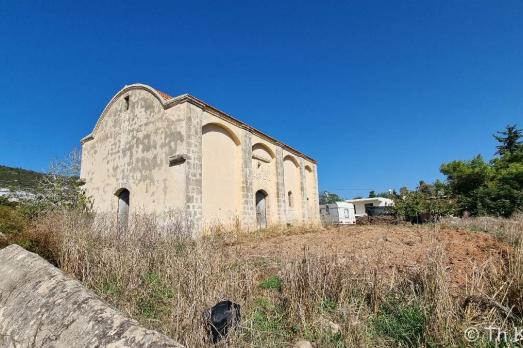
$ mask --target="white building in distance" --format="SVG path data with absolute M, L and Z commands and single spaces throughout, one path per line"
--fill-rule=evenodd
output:
M 394 201 L 388 198 L 378 197 L 372 198 L 366 198 L 346 200 L 345 202 L 354 204 L 355 210 L 355 214 L 357 217 L 362 216 L 366 216 L 367 214 L 366 209 L 370 207 L 379 207 L 394 206 Z

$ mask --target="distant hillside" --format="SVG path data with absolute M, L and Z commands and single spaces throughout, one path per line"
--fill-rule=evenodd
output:
M 0 165 L 0 188 L 8 188 L 12 190 L 19 190 L 33 192 L 37 191 L 38 182 L 45 174 L 33 171 L 20 168 L 14 168 Z

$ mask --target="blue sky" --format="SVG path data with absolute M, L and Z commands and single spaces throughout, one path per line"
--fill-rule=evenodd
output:
M 128 1 L 0 1 L 0 164 L 44 171 L 51 160 L 63 157 L 74 147 L 79 147 L 79 139 L 89 133 L 107 102 L 123 85 L 138 82 L 149 84 L 172 95 L 190 93 L 311 156 L 318 160 L 320 189 L 333 191 L 348 197 L 405 186 L 414 187 L 420 179 L 431 181 L 440 177 L 439 164 L 455 159 L 467 159 L 479 153 L 491 158 L 495 144 L 491 134 L 509 123 L 523 123 L 523 1 L 329 1 L 315 2 L 293 1 L 186 2 Z

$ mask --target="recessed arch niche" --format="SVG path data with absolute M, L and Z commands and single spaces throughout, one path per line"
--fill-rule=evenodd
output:
M 240 194 L 241 186 L 240 163 L 241 158 L 240 147 L 240 142 L 237 136 L 230 129 L 223 125 L 215 123 L 210 123 L 202 126 L 202 213 L 204 218 L 204 222 L 207 226 L 219 224 L 231 224 L 240 211 Z

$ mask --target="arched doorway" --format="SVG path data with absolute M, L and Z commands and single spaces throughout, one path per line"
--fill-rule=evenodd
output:
M 129 212 L 130 196 L 130 191 L 126 189 L 122 189 L 117 192 L 118 201 L 117 224 L 119 229 L 126 229 L 128 225 Z
M 257 226 L 259 229 L 266 228 L 267 226 L 267 206 L 266 208 L 267 196 L 268 196 L 266 192 L 262 190 L 258 190 L 256 193 L 255 197 L 256 209 L 256 218 Z

